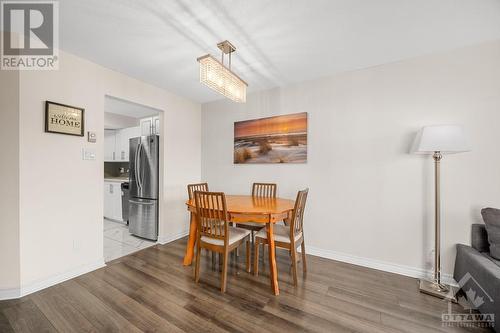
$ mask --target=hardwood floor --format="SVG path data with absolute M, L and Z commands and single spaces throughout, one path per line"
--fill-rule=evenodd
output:
M 158 245 L 108 263 L 106 267 L 16 300 L 0 302 L 0 332 L 182 332 L 435 332 L 491 332 L 487 330 L 441 326 L 441 313 L 447 310 L 447 304 L 441 300 L 418 293 L 417 280 L 393 274 L 315 257 L 308 256 L 308 272 L 306 277 L 299 276 L 299 287 L 293 288 L 288 253 L 281 250 L 277 254 L 281 295 L 276 297 L 272 295 L 267 267 L 261 261 L 259 277 L 245 271 L 244 246 L 237 260 L 233 257 L 229 271 L 226 295 L 220 293 L 219 272 L 212 269 L 211 256 L 203 252 L 200 284 L 194 284 L 192 267 L 182 266 L 186 238 L 163 246 Z M 454 305 L 455 311 L 460 309 L 458 305 Z

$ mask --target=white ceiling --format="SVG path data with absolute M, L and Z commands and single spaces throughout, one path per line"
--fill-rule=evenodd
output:
M 153 108 L 148 107 L 143 105 L 113 97 L 109 96 L 105 96 L 104 111 L 110 113 L 117 114 L 138 119 L 152 116 L 156 115 L 160 112 Z
M 217 42 L 228 39 L 238 48 L 233 60 L 233 68 L 249 85 L 249 92 L 303 81 L 344 71 L 359 69 L 491 40 L 500 39 L 500 0 L 250 0 L 62 0 L 60 4 L 60 26 L 61 48 L 105 66 L 199 102 L 205 102 L 221 98 L 218 94 L 199 83 L 197 57 L 210 52 L 218 57 Z

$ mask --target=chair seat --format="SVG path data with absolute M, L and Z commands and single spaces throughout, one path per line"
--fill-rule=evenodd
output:
M 278 225 L 274 225 L 273 229 L 273 233 L 275 241 L 281 242 L 284 243 L 290 243 L 290 227 L 288 226 Z M 267 233 L 266 229 L 261 229 L 255 236 L 256 238 L 267 239 Z M 301 232 L 295 235 L 295 241 L 297 241 L 302 236 L 302 232 Z
M 230 245 L 244 238 L 249 235 L 250 235 L 250 231 L 248 230 L 243 229 L 229 226 L 228 229 L 229 236 L 228 239 L 229 244 L 227 245 Z M 201 239 L 202 242 L 211 244 L 219 246 L 224 246 L 224 241 L 223 239 L 219 239 L 213 238 L 206 236 L 202 236 Z
M 244 223 L 238 223 L 238 227 L 250 230 L 257 231 L 263 228 L 265 228 L 265 224 L 261 223 L 253 222 L 248 222 Z

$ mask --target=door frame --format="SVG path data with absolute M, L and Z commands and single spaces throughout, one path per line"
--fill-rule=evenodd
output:
M 134 104 L 156 111 L 159 118 L 160 126 L 159 143 L 160 147 L 159 152 L 159 171 L 158 184 L 159 188 L 158 207 L 158 238 L 155 244 L 161 244 L 163 224 L 162 222 L 164 214 L 164 208 L 163 210 L 165 196 L 164 192 L 165 168 L 165 128 L 164 124 L 165 118 L 165 110 L 157 107 L 151 106 L 142 102 L 138 102 L 131 98 L 127 98 L 119 97 L 113 94 L 106 93 L 103 97 L 103 111 L 102 115 L 103 119 L 103 134 L 104 132 L 104 114 L 105 112 L 104 107 L 105 101 L 107 97 L 125 102 Z M 104 138 L 103 140 L 102 149 L 101 153 L 103 166 L 104 166 Z M 104 191 L 104 176 L 102 179 L 101 191 Z M 103 202 L 104 192 L 102 192 L 100 198 L 101 202 Z M 101 219 L 102 230 L 104 230 L 103 219 Z M 104 238 L 103 231 L 100 236 Z M 103 248 L 104 246 L 104 239 L 103 240 Z M 103 262 L 104 260 L 104 254 L 103 256 Z

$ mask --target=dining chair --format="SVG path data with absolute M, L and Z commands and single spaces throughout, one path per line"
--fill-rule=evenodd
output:
M 297 286 L 297 247 L 301 246 L 303 272 L 307 273 L 304 235 L 303 226 L 303 217 L 308 193 L 308 189 L 305 189 L 298 192 L 289 225 L 273 225 L 273 234 L 275 242 L 275 246 L 289 250 L 292 263 L 292 270 L 294 285 Z M 254 251 L 254 275 L 258 276 L 259 248 L 260 244 L 268 244 L 267 235 L 267 231 L 264 229 L 258 232 L 255 236 Z
M 203 191 L 208 192 L 209 190 L 208 184 L 206 181 L 205 183 L 201 183 L 189 184 L 187 186 L 188 196 L 189 200 L 194 200 L 194 192 L 197 191 Z M 212 252 L 212 267 L 214 270 L 216 263 L 216 259 L 215 254 L 216 253 Z M 221 261 L 220 258 L 219 261 Z M 193 214 L 192 212 L 191 215 Z
M 270 199 L 276 198 L 277 186 L 275 183 L 253 183 L 252 188 L 252 197 L 257 201 L 262 201 L 263 204 L 265 204 L 265 200 L 269 198 Z M 238 224 L 238 227 L 246 229 L 251 231 L 251 238 L 253 244 L 254 242 L 254 233 L 259 231 L 265 227 L 265 224 L 253 222 L 249 222 L 242 224 Z
M 252 190 L 252 196 L 255 197 L 265 197 L 276 198 L 277 186 L 275 183 L 253 183 Z
M 197 245 L 195 269 L 195 282 L 198 283 L 199 279 L 201 249 L 205 249 L 222 254 L 222 263 L 221 292 L 225 293 L 226 287 L 227 273 L 229 253 L 238 248 L 244 242 L 246 242 L 246 270 L 250 273 L 250 231 L 232 226 L 229 226 L 229 220 L 227 210 L 226 199 L 224 193 L 220 192 L 195 191 L 194 194 L 197 214 L 196 215 L 198 225 L 197 232 Z
M 187 187 L 188 192 L 188 196 L 189 200 L 195 199 L 194 198 L 194 192 L 197 191 L 201 191 L 208 192 L 209 190 L 208 183 L 204 183 L 188 184 Z

